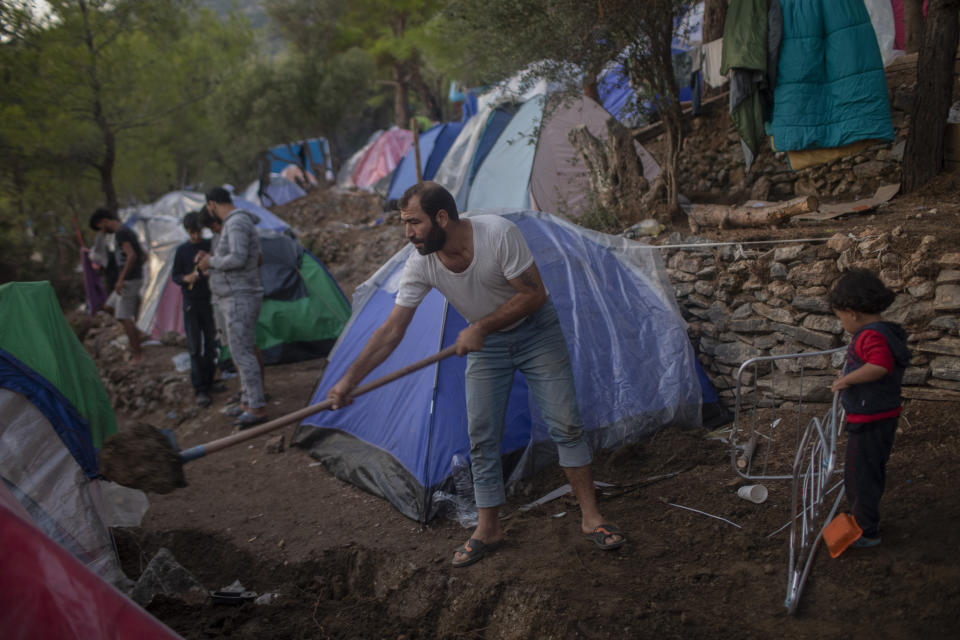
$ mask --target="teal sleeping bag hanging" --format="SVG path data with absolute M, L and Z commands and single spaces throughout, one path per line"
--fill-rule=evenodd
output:
M 876 36 L 863 0 L 780 0 L 783 17 L 783 36 L 780 53 L 772 119 L 765 127 L 776 150 L 785 151 L 836 147 L 867 139 L 892 140 L 894 136 L 891 120 L 887 84 Z

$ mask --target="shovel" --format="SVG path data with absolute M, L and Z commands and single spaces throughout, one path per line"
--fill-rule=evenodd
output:
M 332 408 L 332 400 L 325 400 L 257 426 L 180 452 L 170 439 L 155 427 L 142 423 L 127 432 L 113 435 L 105 441 L 100 453 L 100 471 L 103 476 L 118 484 L 155 493 L 168 493 L 177 488 L 186 486 L 183 470 L 184 464 L 234 445 L 244 442 L 279 429 L 316 413 Z M 351 397 L 359 396 L 455 354 L 456 346 L 452 345 L 435 354 L 356 388 Z

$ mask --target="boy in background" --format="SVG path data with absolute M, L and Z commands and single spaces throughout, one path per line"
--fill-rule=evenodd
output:
M 848 436 L 845 464 L 845 491 L 852 514 L 864 533 L 852 546 L 857 547 L 873 547 L 880 544 L 879 503 L 885 487 L 886 465 L 891 452 L 901 408 L 901 384 L 904 372 L 910 361 L 910 352 L 906 345 L 906 332 L 898 324 L 882 321 L 880 315 L 895 300 L 895 295 L 869 270 L 853 269 L 842 276 L 835 284 L 828 297 L 829 304 L 845 330 L 853 336 L 846 353 L 844 368 L 831 387 L 835 391 L 839 391 L 842 405 L 846 412 L 846 429 Z
M 183 315 L 188 348 L 191 360 L 191 382 L 195 392 L 197 406 L 204 408 L 210 405 L 214 383 L 216 347 L 213 305 L 207 276 L 203 275 L 196 266 L 198 252 L 203 251 L 210 253 L 211 241 L 202 237 L 202 226 L 199 212 L 190 212 L 183 218 L 183 225 L 190 239 L 177 247 L 172 272 L 172 280 L 181 287 Z

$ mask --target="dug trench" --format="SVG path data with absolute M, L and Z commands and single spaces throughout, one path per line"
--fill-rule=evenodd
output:
M 951 486 L 960 458 L 960 440 L 950 426 L 958 404 L 909 400 L 889 468 L 888 489 L 883 501 L 883 544 L 878 549 L 849 551 L 836 560 L 818 552 L 796 616 L 788 616 L 785 608 L 788 550 L 786 533 L 769 536 L 791 519 L 790 483 L 769 482 L 769 498 L 758 506 L 735 495 L 742 482 L 732 470 L 728 447 L 700 430 L 668 429 L 639 444 L 597 456 L 595 478 L 618 486 L 601 491 L 601 508 L 607 519 L 624 529 L 630 542 L 613 553 L 598 550 L 580 533 L 576 505 L 568 495 L 525 512 L 517 509 L 566 482 L 557 468 L 541 472 L 510 497 L 503 522 L 509 544 L 471 568 L 451 568 L 452 551 L 467 538 L 468 530 L 449 520 L 437 519 L 422 527 L 401 515 L 386 502 L 336 479 L 298 448 L 267 454 L 260 439 L 185 466 L 189 485 L 165 495 L 150 494 L 151 506 L 140 528 L 114 530 L 125 573 L 135 580 L 158 550 L 165 547 L 205 587 L 200 594 L 156 596 L 146 609 L 186 638 L 688 638 L 851 637 L 869 629 L 876 638 L 953 637 L 960 626 L 960 568 L 955 560 L 960 500 Z M 277 397 L 270 406 L 277 414 L 306 405 L 322 363 L 301 363 L 268 368 L 268 386 Z M 216 412 L 217 405 L 170 426 L 184 447 L 230 433 L 229 421 Z M 216 605 L 207 594 L 236 580 L 259 594 L 277 594 L 269 604 Z M 149 348 L 147 368 L 166 366 L 173 349 Z M 136 418 L 120 415 L 124 429 L 140 420 L 163 421 L 163 414 Z

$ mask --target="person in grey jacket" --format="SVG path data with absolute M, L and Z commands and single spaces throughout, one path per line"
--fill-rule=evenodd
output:
M 198 264 L 201 270 L 210 274 L 209 284 L 224 312 L 228 345 L 239 375 L 241 384 L 241 411 L 234 425 L 243 429 L 266 421 L 266 406 L 261 372 L 255 350 L 255 332 L 263 295 L 263 289 L 259 270 L 260 250 L 259 239 L 255 225 L 260 219 L 252 213 L 234 206 L 230 193 L 225 189 L 217 186 L 206 194 L 206 209 L 224 223 L 213 256 L 202 252 L 198 253 Z

